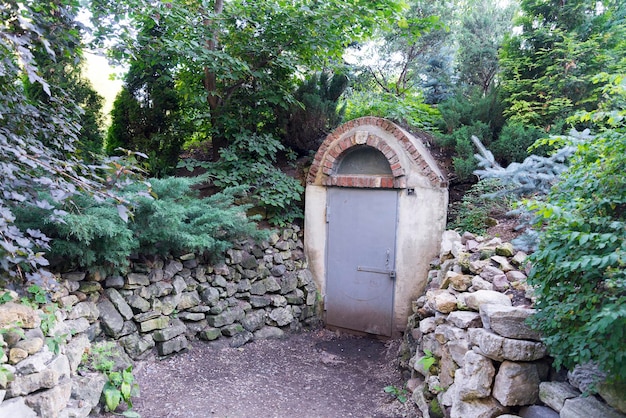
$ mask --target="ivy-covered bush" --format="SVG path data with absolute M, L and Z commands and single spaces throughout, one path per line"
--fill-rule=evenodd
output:
M 206 171 L 206 176 L 212 180 L 213 184 L 222 189 L 233 187 L 240 187 L 247 191 L 247 198 L 243 200 L 253 205 L 264 209 L 267 220 L 271 223 L 277 225 L 282 225 L 303 217 L 303 212 L 300 206 L 304 189 L 301 183 L 295 178 L 289 176 L 277 167 L 279 153 L 283 153 L 288 161 L 295 159 L 295 154 L 288 151 L 280 141 L 270 134 L 244 133 L 237 134 L 229 147 L 220 150 L 220 159 L 216 162 L 203 162 L 191 160 L 186 160 L 179 163 L 179 167 L 186 168 L 190 171 L 197 167 L 203 167 Z
M 132 254 L 151 255 L 186 252 L 207 252 L 215 257 L 231 246 L 235 240 L 249 237 L 260 238 L 262 234 L 245 214 L 246 207 L 233 205 L 236 190 L 232 189 L 201 200 L 192 187 L 199 179 L 170 177 L 163 179 L 150 179 L 152 197 L 146 194 L 144 185 L 140 182 L 131 183 L 124 190 L 124 195 L 133 206 L 126 223 L 121 217 L 117 207 L 110 200 L 98 201 L 87 195 L 77 195 L 62 207 L 67 213 L 60 223 L 50 219 L 49 210 L 28 208 L 16 209 L 16 224 L 28 230 L 36 229 L 42 231 L 51 239 L 49 257 L 56 268 L 77 268 L 106 273 L 124 272 L 129 264 L 129 258 Z

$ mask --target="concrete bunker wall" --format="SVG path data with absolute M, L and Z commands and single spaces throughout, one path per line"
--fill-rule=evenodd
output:
M 411 301 L 418 297 L 425 289 L 430 261 L 437 256 L 441 235 L 445 228 L 448 197 L 447 182 L 428 151 L 419 139 L 388 120 L 374 117 L 364 117 L 347 122 L 328 136 L 319 148 L 307 177 L 305 219 L 305 248 L 310 268 L 323 300 L 326 295 L 328 230 L 326 220 L 329 188 L 349 188 L 398 190 L 398 196 L 395 265 L 396 278 L 393 301 L 393 334 L 397 335 L 403 331 L 408 317 L 411 313 Z M 381 153 L 389 164 L 389 171 L 372 174 L 340 170 L 343 161 L 353 150 L 368 147 Z

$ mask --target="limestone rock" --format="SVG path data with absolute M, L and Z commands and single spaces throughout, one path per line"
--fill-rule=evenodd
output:
M 205 329 L 199 333 L 199 338 L 206 341 L 212 341 L 217 339 L 221 336 L 221 332 L 220 329 L 216 328 L 207 328 Z
M 133 289 L 150 285 L 150 281 L 148 275 L 140 273 L 131 273 L 127 275 L 127 280 L 125 288 L 129 289 Z
M 124 325 L 124 319 L 111 302 L 107 299 L 104 299 L 99 302 L 97 306 L 99 310 L 101 323 L 105 332 L 110 336 L 114 336 L 121 331 Z
M 469 328 L 470 339 L 479 349 L 481 353 L 490 358 L 497 361 L 509 360 L 512 361 L 534 361 L 543 358 L 546 354 L 547 350 L 544 344 L 537 342 L 505 338 L 481 328 Z
M 82 357 L 88 347 L 90 347 L 90 342 L 86 335 L 79 335 L 74 338 L 66 345 L 65 352 L 67 356 L 72 374 L 76 373 L 78 367 L 82 360 Z
M 512 244 L 508 242 L 506 242 L 496 247 L 495 251 L 498 256 L 509 257 L 511 257 L 516 253 Z
M 435 294 L 433 300 L 433 305 L 436 310 L 443 313 L 449 313 L 457 309 L 457 302 L 458 302 L 456 297 L 450 293 L 446 291 L 440 291 Z
M 495 379 L 493 387 L 493 397 L 505 406 L 515 406 L 530 405 L 536 403 L 538 399 L 539 387 L 540 382 L 536 365 L 531 363 L 517 363 L 508 361 L 504 361 L 501 365 Z
M 236 307 L 228 308 L 219 314 L 217 315 L 211 315 L 207 316 L 208 324 L 212 327 L 217 327 L 217 328 L 232 324 L 234 322 L 243 320 L 245 316 L 243 309 Z
M 137 333 L 133 333 L 118 339 L 119 342 L 129 356 L 134 359 L 140 359 L 154 347 L 155 343 L 153 337 L 149 334 L 141 335 Z
M 107 379 L 102 373 L 90 373 L 84 376 L 76 376 L 72 378 L 71 391 L 71 398 L 81 401 L 89 405 L 89 410 L 98 404 L 102 391 Z
M 4 328 L 17 325 L 19 323 L 21 328 L 26 328 L 30 329 L 39 327 L 41 320 L 36 311 L 31 307 L 12 302 L 8 302 L 4 304 L 0 304 L 0 328 Z
M 193 291 L 191 292 L 185 292 L 181 294 L 181 298 L 177 306 L 177 310 L 183 310 L 191 308 L 196 306 L 200 304 L 201 300 L 199 295 L 197 291 Z
M 85 301 L 77 304 L 73 307 L 68 316 L 68 319 L 76 319 L 84 317 L 91 323 L 97 320 L 99 316 L 99 310 L 95 303 Z
M 557 411 L 561 411 L 566 400 L 569 399 L 574 398 L 580 395 L 578 391 L 566 382 L 541 382 L 539 386 L 539 397 L 542 402 L 551 408 Z
M 456 311 L 450 313 L 447 318 L 448 322 L 458 328 L 464 329 L 471 328 L 476 328 L 481 326 L 481 318 L 479 313 L 467 311 Z
M 13 365 L 17 364 L 28 357 L 28 352 L 25 350 L 21 348 L 14 347 L 9 350 L 9 363 Z
M 511 300 L 505 295 L 501 293 L 495 291 L 483 290 L 479 290 L 469 294 L 465 298 L 465 302 L 468 308 L 473 310 L 478 311 L 481 305 L 486 304 L 495 304 L 508 306 L 512 306 Z
M 182 312 L 178 314 L 178 318 L 182 320 L 187 321 L 196 322 L 205 319 L 205 314 L 203 313 L 186 312 Z
M 270 326 L 266 326 L 254 332 L 254 339 L 260 340 L 263 339 L 280 339 L 285 337 L 285 333 L 282 329 L 275 327 Z
M 39 416 L 44 417 L 56 417 L 67 404 L 71 395 L 71 381 L 69 379 L 51 389 L 27 396 L 25 400 L 26 404 L 36 411 Z
M 470 350 L 465 356 L 463 368 L 457 371 L 454 382 L 458 391 L 459 399 L 466 401 L 490 397 L 492 384 L 495 373 L 495 369 L 491 360 Z
M 84 282 L 80 282 L 79 289 L 80 292 L 84 294 L 97 293 L 101 291 L 102 289 L 102 284 L 96 281 L 82 281 Z
M 0 417 L 14 418 L 37 418 L 38 416 L 36 412 L 28 406 L 27 406 L 23 397 L 19 397 L 10 399 L 3 401 L 0 405 Z
M 516 339 L 523 339 L 541 341 L 541 334 L 537 331 L 532 329 L 527 325 L 526 320 L 535 313 L 535 309 L 530 309 L 492 304 L 483 304 L 480 308 L 480 314 L 484 328 L 504 337 Z
M 593 417 L 612 418 L 624 418 L 624 415 L 607 405 L 601 402 L 592 396 L 587 397 L 579 397 L 566 400 L 563 407 L 560 412 L 560 418 L 589 418 Z
M 475 399 L 468 401 L 457 400 L 453 402 L 450 414 L 450 418 L 494 418 L 499 416 L 506 412 L 506 408 L 499 404 L 495 399 L 489 397 L 482 399 Z
M 278 326 L 283 326 L 287 325 L 293 321 L 294 319 L 291 309 L 283 307 L 274 309 L 270 312 L 269 317 L 271 320 L 275 321 Z
M 105 292 L 109 298 L 109 299 L 121 314 L 125 320 L 129 320 L 133 318 L 133 312 L 131 308 L 121 295 L 116 289 L 111 288 L 106 290 Z
M 507 258 L 499 255 L 497 255 L 490 258 L 493 262 L 497 264 L 500 269 L 501 270 L 505 273 L 514 270 L 514 268 L 509 262 Z
M 188 342 L 184 335 L 180 335 L 168 341 L 161 342 L 156 344 L 158 354 L 161 356 L 165 356 L 173 353 L 181 351 L 187 348 Z
M 227 337 L 232 337 L 246 330 L 240 325 L 242 324 L 231 324 L 225 326 L 221 328 L 221 334 Z
M 161 316 L 156 318 L 145 321 L 140 323 L 140 331 L 143 333 L 166 328 L 169 326 L 170 321 L 168 316 Z
M 545 406 L 533 405 L 531 406 L 527 406 L 520 409 L 519 414 L 520 418 L 559 418 L 559 414 L 550 408 Z
M 133 307 L 134 312 L 146 312 L 150 310 L 150 304 L 147 300 L 143 298 L 138 295 L 132 295 L 126 298 L 129 305 L 132 309 Z
M 592 363 L 588 363 L 586 364 L 582 364 L 575 366 L 573 370 L 569 371 L 567 375 L 569 383 L 574 387 L 578 389 L 583 393 L 592 387 L 601 382 L 607 377 L 598 367 L 598 366 Z
M 470 287 L 470 291 L 487 290 L 494 290 L 494 285 L 486 280 L 485 280 L 479 276 L 474 276 L 472 279 L 472 286 Z
M 262 328 L 265 323 L 266 315 L 265 311 L 261 310 L 254 310 L 248 313 L 247 313 L 245 317 L 242 321 L 242 325 L 247 331 L 254 332 Z
M 45 369 L 43 371 L 26 375 L 16 375 L 14 380 L 9 387 L 9 397 L 14 397 L 29 394 L 38 390 L 53 387 L 57 384 L 59 376 L 53 370 Z
M 155 341 L 160 342 L 167 341 L 172 339 L 177 336 L 186 333 L 186 327 L 184 323 L 179 320 L 175 319 L 170 322 L 172 323 L 166 328 L 157 330 L 153 333 L 153 337 Z
M 21 374 L 24 375 L 41 372 L 45 369 L 47 364 L 54 356 L 53 352 L 47 351 L 43 351 L 31 356 L 17 364 L 16 371 Z
M 609 384 L 605 382 L 598 384 L 596 388 L 599 394 L 608 404 L 622 413 L 626 415 L 626 383 L 613 383 Z

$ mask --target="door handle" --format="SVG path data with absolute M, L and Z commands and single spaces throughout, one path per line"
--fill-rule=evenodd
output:
M 358 265 L 357 270 L 358 271 L 369 272 L 374 273 L 390 275 L 388 276 L 392 279 L 396 279 L 396 271 L 394 270 L 382 269 L 373 267 L 359 266 Z

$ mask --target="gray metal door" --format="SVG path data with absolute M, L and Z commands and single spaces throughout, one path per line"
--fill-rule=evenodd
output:
M 395 244 L 397 221 L 397 208 L 398 192 L 393 190 L 336 188 L 328 188 L 327 222 L 328 232 L 326 275 L 326 296 L 325 303 L 327 324 L 378 335 L 391 336 L 393 309 L 393 297 L 395 274 Z

